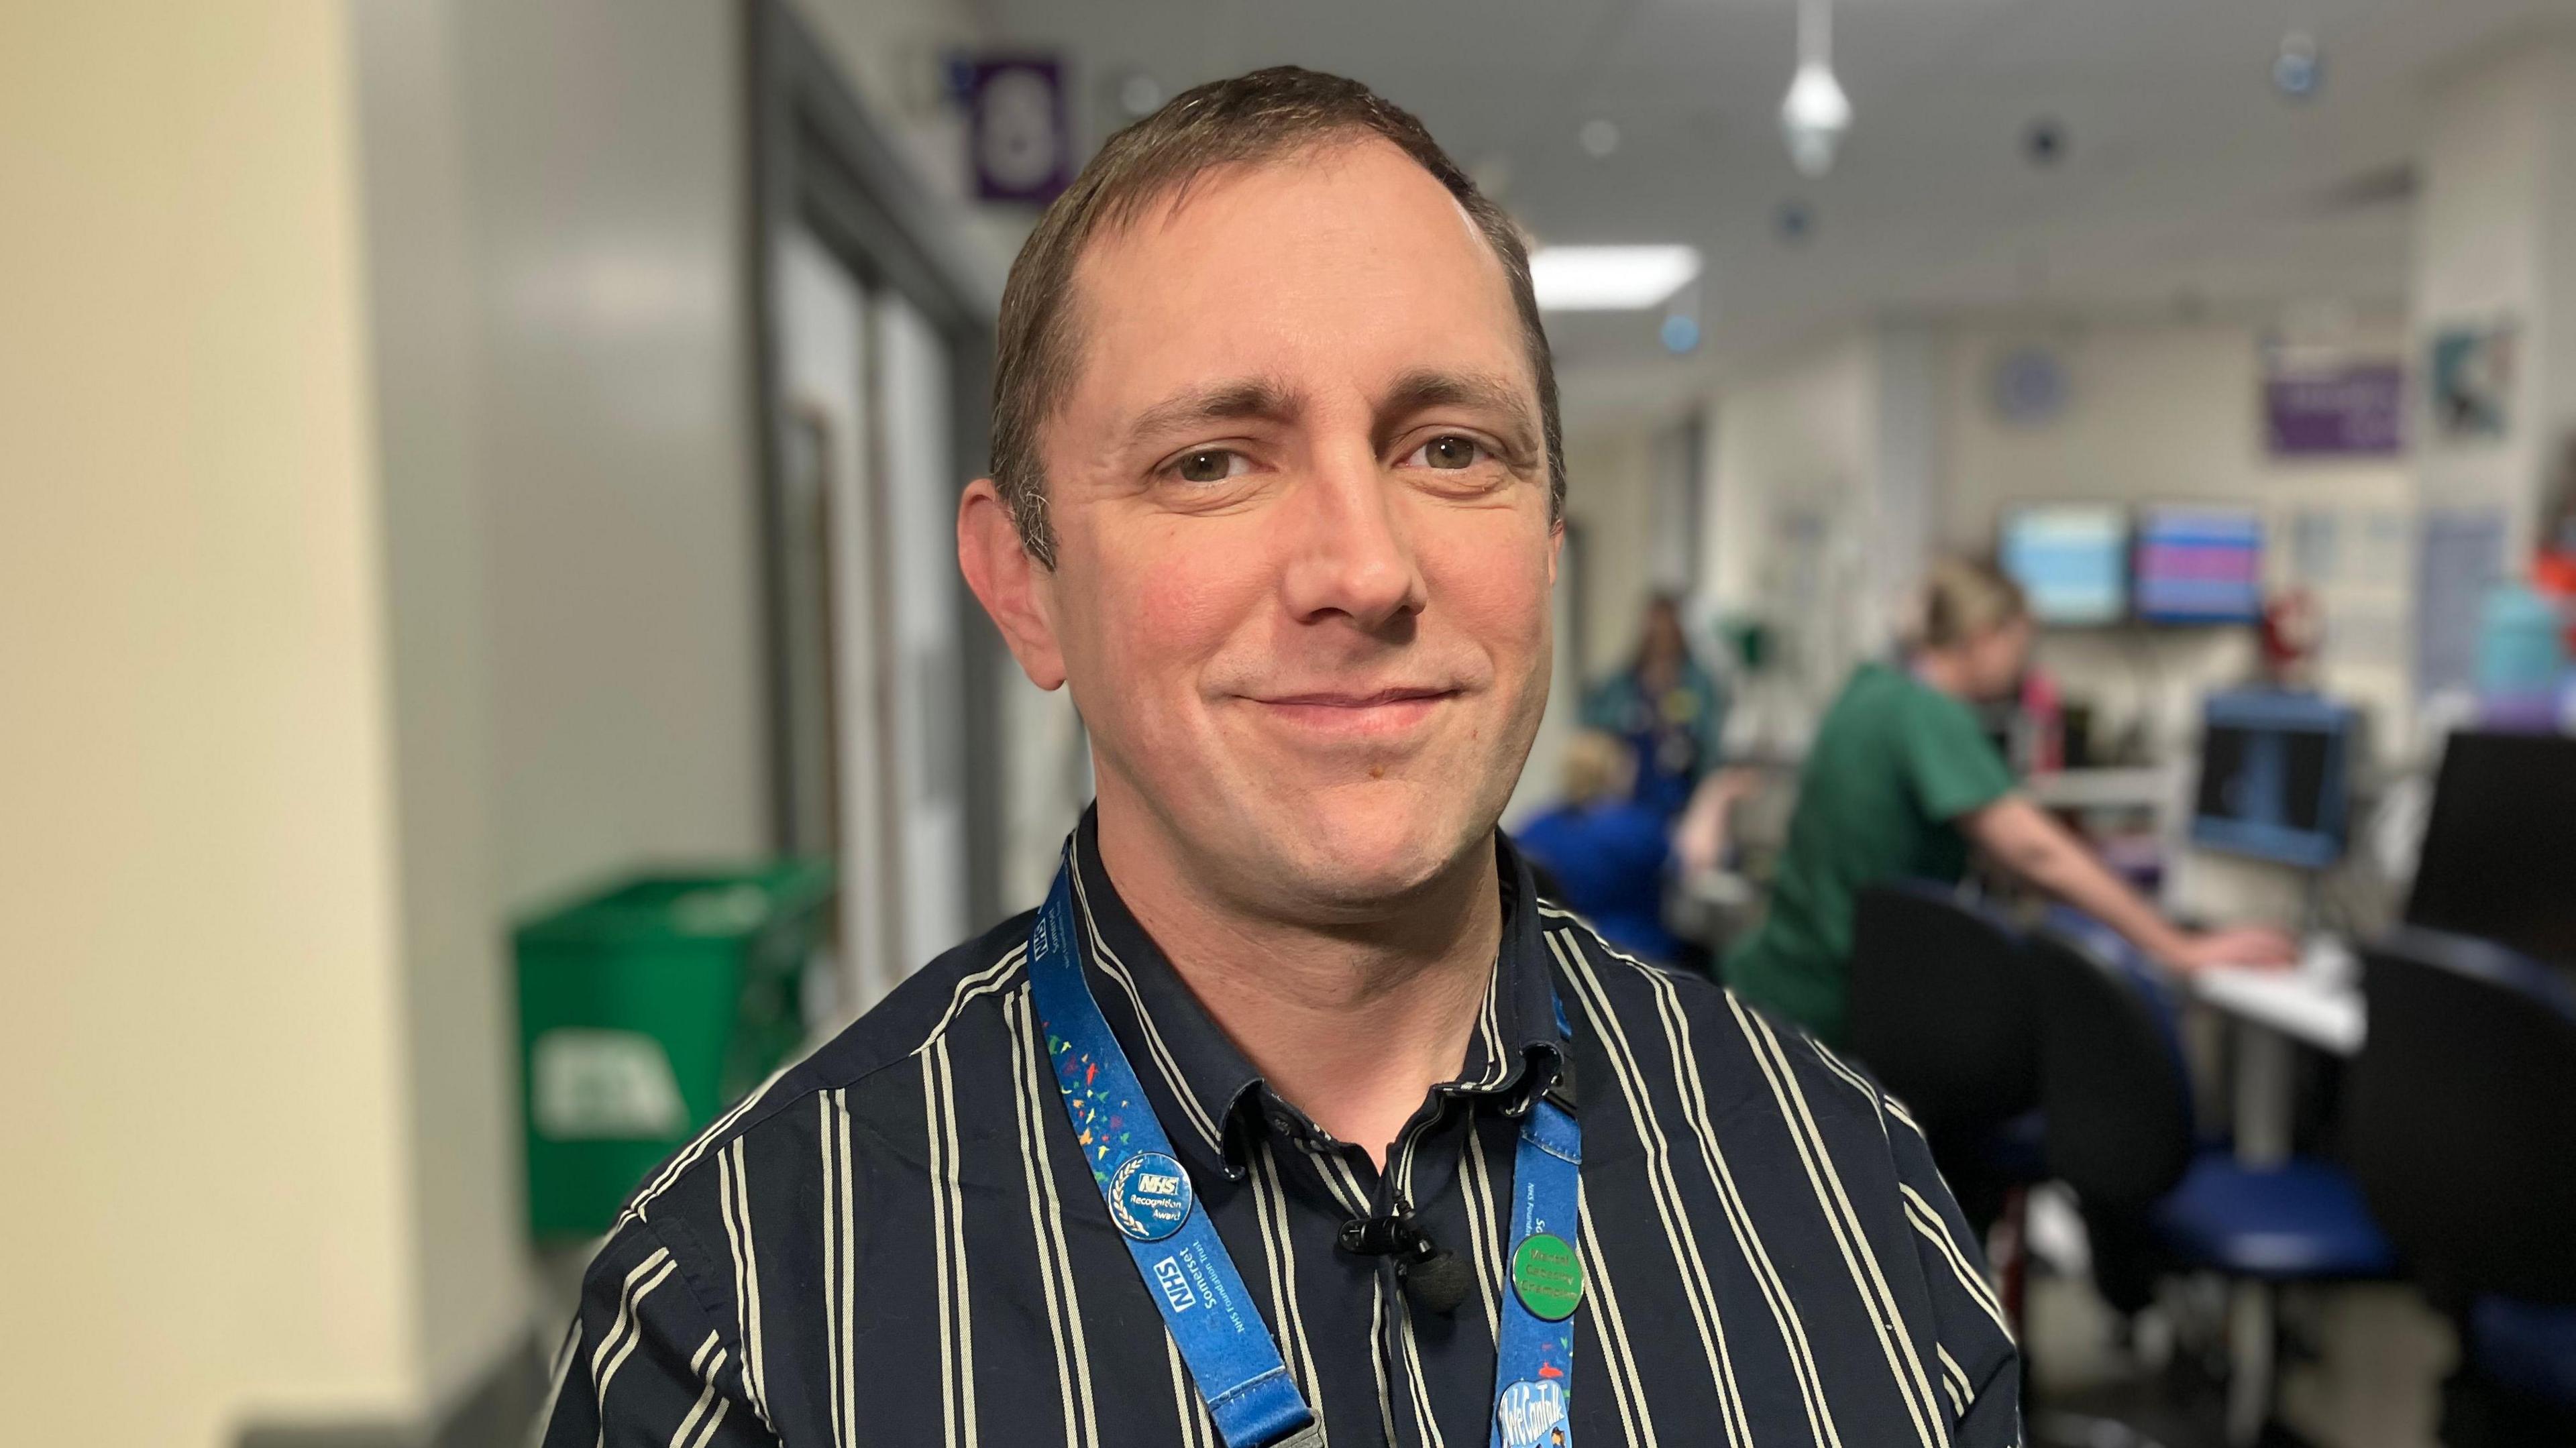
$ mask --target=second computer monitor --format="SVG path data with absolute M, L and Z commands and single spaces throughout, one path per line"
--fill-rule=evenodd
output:
M 2263 611 L 2262 521 L 2254 510 L 2214 506 L 2162 506 L 2143 509 L 2138 520 L 2133 598 L 2137 621 L 2150 624 L 2241 624 L 2259 622 Z
M 2358 716 L 2349 706 L 2308 694 L 2251 691 L 2211 695 L 2205 705 L 2201 765 L 2191 834 L 2195 844 L 2308 869 L 2324 868 L 2339 858 L 2344 847 L 2349 777 Z

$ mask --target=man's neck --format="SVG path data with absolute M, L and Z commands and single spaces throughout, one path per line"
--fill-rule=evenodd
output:
M 1246 908 L 1194 876 L 1158 822 L 1102 801 L 1099 853 L 1120 898 L 1198 1000 L 1275 1091 L 1339 1140 L 1360 1145 L 1379 1163 L 1432 1087 L 1456 1076 L 1492 973 L 1501 938 L 1500 886 L 1491 851 L 1477 851 L 1378 919 L 1315 925 Z

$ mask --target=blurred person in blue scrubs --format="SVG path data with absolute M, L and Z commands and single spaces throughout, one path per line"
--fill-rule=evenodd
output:
M 1724 718 L 1724 698 L 1713 675 L 1692 655 L 1676 598 L 1658 593 L 1647 601 L 1637 653 L 1624 668 L 1594 685 L 1584 701 L 1583 724 L 1626 741 L 1636 760 L 1632 798 L 1669 820 L 1683 813 L 1701 779 L 1716 767 Z
M 1525 856 L 1551 876 L 1561 902 L 1589 919 L 1611 945 L 1657 963 L 1682 964 L 1683 945 L 1663 924 L 1663 891 L 1673 853 L 1670 822 L 1660 810 L 1633 797 L 1638 763 L 1629 742 L 1604 731 L 1585 728 L 1568 741 L 1561 764 L 1561 803 L 1513 833 Z

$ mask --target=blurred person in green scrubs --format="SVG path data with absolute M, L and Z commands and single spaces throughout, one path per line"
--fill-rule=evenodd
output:
M 1830 1045 L 1846 1039 L 1847 967 L 1856 892 L 1904 877 L 1955 883 L 1964 876 L 1974 845 L 1997 865 L 2110 926 L 2164 966 L 2185 972 L 2216 964 L 2287 964 L 2296 954 L 2290 938 L 2266 927 L 2196 932 L 2177 927 L 2103 865 L 2065 826 L 2017 792 L 2009 768 L 1979 725 L 1973 702 L 2011 697 L 2027 663 L 2035 629 L 2020 586 L 1988 564 L 1952 558 L 1936 563 L 1926 584 L 1919 639 L 1901 664 L 1866 663 L 1855 671 L 1819 726 L 1801 772 L 1797 802 L 1764 922 L 1723 961 L 1723 977 L 1739 994 L 1804 1026 Z

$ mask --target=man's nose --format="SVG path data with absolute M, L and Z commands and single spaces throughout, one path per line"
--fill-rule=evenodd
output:
M 1322 461 L 1297 490 L 1286 519 L 1288 560 L 1283 581 L 1286 604 L 1299 622 L 1319 622 L 1337 614 L 1367 630 L 1375 631 L 1420 612 L 1428 593 L 1415 559 L 1391 480 L 1371 449 L 1355 448 Z

